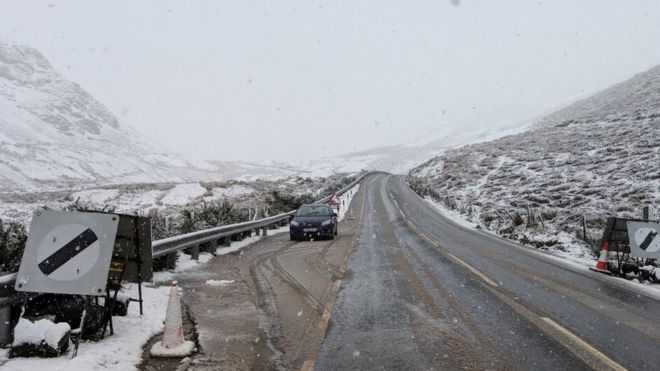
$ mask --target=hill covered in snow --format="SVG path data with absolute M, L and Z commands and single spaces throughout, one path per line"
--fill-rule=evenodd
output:
M 273 179 L 287 176 L 296 173 L 290 169 L 233 162 L 213 161 L 192 161 L 174 153 L 158 148 L 142 135 L 130 128 L 122 126 L 115 115 L 77 84 L 68 80 L 55 70 L 36 49 L 0 40 L 0 188 L 6 191 L 15 191 L 64 188 L 79 186 L 131 183 L 203 181 L 220 181 L 235 178 L 253 179 L 258 178 Z
M 595 216 L 600 217 L 590 223 L 590 237 L 595 240 L 602 232 L 602 218 L 606 216 L 640 217 L 643 205 L 660 205 L 660 65 L 587 99 L 581 100 L 538 121 L 530 131 L 488 142 L 465 146 L 442 154 L 413 169 L 409 174 L 409 182 L 418 193 L 431 197 L 450 209 L 456 209 L 466 218 L 486 228 L 537 247 L 554 250 L 565 250 L 581 246 L 588 253 L 587 245 L 577 241 L 582 237 L 582 215 L 586 214 L 588 220 Z
M 363 170 L 384 171 L 396 174 L 405 174 L 413 168 L 425 162 L 430 158 L 453 148 L 470 143 L 477 143 L 524 131 L 529 124 L 522 122 L 497 122 L 486 128 L 477 128 L 469 130 L 455 130 L 447 132 L 432 131 L 427 133 L 415 140 L 394 145 L 353 152 L 340 155 L 294 162 L 287 165 L 302 169 L 304 176 L 327 176 L 337 173 L 354 173 Z

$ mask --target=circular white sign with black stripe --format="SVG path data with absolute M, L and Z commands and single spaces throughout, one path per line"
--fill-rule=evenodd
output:
M 34 213 L 23 258 L 17 275 L 15 288 L 19 291 L 65 294 L 88 295 L 100 295 L 105 292 L 119 221 L 119 215 L 102 213 L 43 210 Z
M 38 267 L 42 273 L 52 279 L 60 281 L 65 281 L 77 279 L 89 272 L 95 265 L 98 259 L 100 250 L 98 238 L 94 232 L 89 228 L 83 225 L 77 224 L 66 224 L 57 227 L 48 232 L 41 241 L 37 255 Z
M 660 236 L 657 230 L 653 228 L 645 227 L 641 227 L 635 231 L 634 239 L 637 244 L 639 248 L 649 253 L 654 253 L 660 251 Z

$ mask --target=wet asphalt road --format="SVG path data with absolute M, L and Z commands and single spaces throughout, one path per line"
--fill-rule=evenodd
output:
M 563 264 L 487 234 L 463 228 L 446 219 L 408 188 L 403 177 L 379 175 L 363 181 L 364 203 L 363 228 L 357 249 L 351 259 L 332 316 L 331 325 L 316 363 L 315 370 L 426 369 L 532 369 L 563 370 L 596 369 L 658 369 L 660 365 L 660 302 L 649 296 L 624 287 L 620 282 L 593 272 L 570 269 Z

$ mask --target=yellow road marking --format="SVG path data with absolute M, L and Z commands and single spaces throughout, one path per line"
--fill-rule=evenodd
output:
M 490 285 L 494 287 L 498 287 L 500 285 L 486 275 L 469 264 L 456 256 L 450 252 L 446 251 L 440 251 L 452 260 L 466 268 L 473 273 Z M 433 240 L 417 228 L 406 216 L 403 212 L 394 198 L 390 189 L 390 196 L 395 203 L 398 210 L 400 214 L 408 225 L 410 227 L 421 237 L 428 243 L 438 248 L 440 248 L 439 244 Z
M 301 371 L 311 371 L 313 370 L 315 365 L 315 361 L 313 360 L 308 360 L 304 362 L 301 368 Z
M 486 275 L 453 254 L 449 252 L 446 253 L 454 260 L 454 261 L 463 266 L 479 277 L 487 283 L 495 287 L 499 286 L 498 284 Z
M 626 369 L 580 338 L 551 319 L 547 317 L 541 317 L 541 319 L 558 331 L 571 340 L 576 344 L 591 354 L 613 370 L 625 371 Z

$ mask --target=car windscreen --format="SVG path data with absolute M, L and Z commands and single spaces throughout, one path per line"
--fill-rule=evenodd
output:
M 328 216 L 330 215 L 330 211 L 328 207 L 324 206 L 302 206 L 298 211 L 297 216 Z

